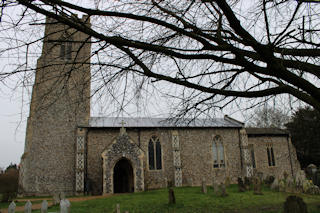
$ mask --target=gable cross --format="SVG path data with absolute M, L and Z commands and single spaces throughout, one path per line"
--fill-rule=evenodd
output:
M 121 124 L 122 128 L 121 126 L 120 133 L 120 135 L 122 135 L 126 134 L 126 128 L 125 130 L 124 125 L 126 124 L 123 119 L 120 124 Z

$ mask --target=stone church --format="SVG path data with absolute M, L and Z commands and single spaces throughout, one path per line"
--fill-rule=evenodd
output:
M 87 35 L 57 23 L 51 19 L 47 18 L 42 53 L 38 60 L 27 127 L 24 153 L 21 158 L 19 193 L 26 195 L 46 195 L 58 192 L 64 192 L 68 194 L 80 194 L 87 193 L 100 194 L 130 192 L 136 192 L 164 187 L 170 180 L 176 187 L 185 186 L 199 186 L 204 178 L 211 185 L 213 180 L 221 182 L 228 178 L 234 183 L 239 176 L 251 176 L 259 171 L 266 175 L 282 176 L 283 172 L 293 176 L 300 168 L 294 147 L 287 132 L 277 129 L 264 129 L 244 128 L 244 124 L 227 116 L 223 118 L 210 119 L 182 120 L 176 121 L 172 119 L 160 118 L 130 118 L 90 117 L 90 62 L 91 46 L 90 39 Z M 85 25 L 90 26 L 89 18 L 85 16 L 81 19 Z

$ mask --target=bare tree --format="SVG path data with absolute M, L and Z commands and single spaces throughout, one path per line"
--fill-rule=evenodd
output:
M 300 100 L 320 111 L 320 68 L 319 61 L 320 51 L 319 6 L 318 1 L 286 0 L 256 0 L 252 1 L 238 0 L 194 0 L 188 1 L 168 0 L 110 1 L 70 2 L 55 0 L 14 0 L 10 1 L 2 1 L 2 21 L 11 6 L 22 8 L 19 20 L 12 19 L 2 23 L 2 28 L 18 30 L 21 24 L 43 25 L 43 18 L 40 14 L 52 18 L 90 36 L 93 45 L 91 65 L 93 71 L 92 76 L 95 83 L 94 93 L 102 97 L 106 92 L 114 94 L 114 100 L 118 101 L 122 109 L 134 98 L 138 99 L 142 97 L 141 92 L 152 94 L 152 88 L 157 90 L 159 96 L 164 95 L 173 101 L 176 107 L 172 112 L 175 116 L 198 116 L 204 114 L 210 115 L 215 110 L 250 103 L 244 107 L 251 107 L 263 101 L 279 97 L 282 98 L 289 95 L 288 102 Z M 12 43 L 1 52 L 11 51 L 24 45 L 28 47 L 42 39 L 37 38 L 21 41 L 15 47 Z M 19 64 L 18 68 L 11 72 L 1 72 L 3 78 L 32 68 Z M 83 23 L 74 13 L 88 15 L 91 19 L 91 27 Z M 29 63 L 30 58 L 24 57 L 24 65 Z M 16 38 L 19 42 L 23 38 Z
M 266 106 L 264 107 L 255 109 L 253 114 L 252 115 L 252 119 L 250 119 L 248 125 L 250 126 L 262 128 L 285 128 L 285 126 L 290 120 L 290 116 L 278 108 L 274 108 Z

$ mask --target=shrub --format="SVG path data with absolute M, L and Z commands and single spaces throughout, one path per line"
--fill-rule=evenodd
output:
M 0 174 L 0 194 L 2 194 L 1 202 L 7 202 L 11 201 L 16 197 L 18 188 L 18 175 L 19 177 L 18 170 L 16 169 L 9 169 L 11 170 L 7 170 L 6 173 L 2 174 Z

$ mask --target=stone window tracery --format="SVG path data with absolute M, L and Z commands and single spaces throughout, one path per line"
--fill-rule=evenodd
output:
M 213 139 L 212 147 L 213 155 L 213 167 L 216 168 L 225 168 L 225 160 L 224 147 L 221 136 L 215 136 Z
M 273 145 L 271 144 L 267 144 L 267 148 L 268 164 L 270 166 L 275 166 L 275 160 L 274 156 Z
M 152 136 L 149 141 L 148 148 L 149 169 L 150 170 L 161 170 L 162 168 L 162 155 L 161 144 L 159 138 L 155 136 Z

